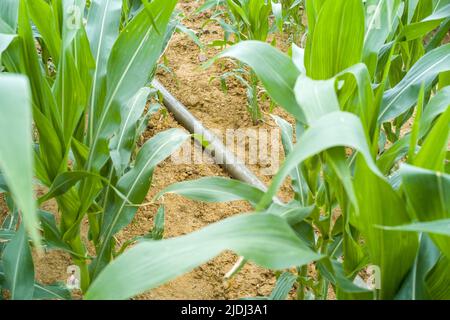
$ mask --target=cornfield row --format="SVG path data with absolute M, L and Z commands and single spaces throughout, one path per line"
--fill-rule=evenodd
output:
M 181 24 L 175 0 L 2 0 L 0 6 L 0 192 L 4 197 L 8 213 L 0 226 L 0 292 L 12 299 L 67 299 L 71 293 L 63 286 L 37 283 L 31 251 L 60 250 L 69 254 L 81 273 L 80 286 L 84 299 L 127 299 L 166 283 L 230 249 L 242 257 L 236 271 L 249 261 L 279 272 L 274 293 L 265 299 L 285 298 L 294 286 L 297 299 L 327 299 L 330 287 L 338 299 L 450 299 L 450 173 L 448 148 L 450 123 L 450 44 L 446 44 L 450 27 L 450 0 L 433 0 L 206 0 L 196 13 L 211 13 L 210 23 L 222 26 L 224 37 L 210 45 L 223 48 L 223 52 L 205 65 L 231 58 L 235 68 L 219 77 L 226 92 L 226 80 L 233 76 L 247 90 L 248 108 L 255 125 L 264 120 L 260 105 L 263 98 L 291 114 L 296 126 L 281 117 L 273 116 L 282 133 L 282 141 L 286 158 L 266 191 L 230 178 L 210 177 L 173 184 L 157 194 L 151 202 L 160 204 L 153 230 L 118 247 L 115 236 L 131 223 L 150 190 L 154 169 L 192 137 L 178 128 L 160 132 L 142 145 L 138 143 L 150 117 L 159 110 L 158 93 L 150 85 L 173 32 L 182 31 L 198 43 L 197 35 Z M 164 239 L 164 195 L 171 193 L 202 202 L 225 202 L 244 200 L 251 204 L 253 212 L 234 216 L 184 236 Z M 274 200 L 288 177 L 295 196 L 286 204 Z M 360 274 L 375 269 L 375 287 L 367 287 Z M 277 48 L 276 35 L 284 35 L 291 47 L 286 53 Z M 45 212 L 41 206 L 50 199 L 57 202 L 58 212 Z M 88 239 L 82 236 L 81 223 L 87 219 L 89 223 Z M 87 240 L 96 248 L 94 257 L 87 251 Z M 36 185 L 46 190 L 45 194 L 36 198 Z M 314 265 L 314 276 L 307 272 Z

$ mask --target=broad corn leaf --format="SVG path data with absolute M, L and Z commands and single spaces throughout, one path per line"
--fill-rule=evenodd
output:
M 393 232 L 377 228 L 378 225 L 387 226 L 392 226 L 409 223 L 410 219 L 407 213 L 406 206 L 400 197 L 388 182 L 373 173 L 366 164 L 364 160 L 359 156 L 357 167 L 355 174 L 354 188 L 358 201 L 358 205 L 359 209 L 355 212 L 354 222 L 363 235 L 365 243 L 368 249 L 371 263 L 378 266 L 381 272 L 381 288 L 380 295 L 381 299 L 393 299 L 400 286 L 401 282 L 411 266 L 414 260 L 418 246 L 418 238 L 416 234 L 409 233 Z
M 131 222 L 138 208 L 135 206 L 129 206 L 127 200 L 133 203 L 142 203 L 146 196 L 151 184 L 151 178 L 155 167 L 162 161 L 178 149 L 185 141 L 189 137 L 187 133 L 178 129 L 171 129 L 157 135 L 150 140 L 142 147 L 137 156 L 135 167 L 121 177 L 117 184 L 117 189 L 121 191 L 126 198 L 118 197 L 107 206 L 101 227 L 100 236 L 102 240 L 102 244 L 98 250 L 96 259 L 91 266 L 91 272 L 94 278 L 111 258 L 110 246 L 113 235 Z
M 300 266 L 321 258 L 321 256 L 311 251 L 294 233 L 287 223 L 283 219 L 272 215 L 253 214 L 234 217 L 227 219 L 185 236 L 165 240 L 144 242 L 137 245 L 125 253 L 105 268 L 92 285 L 86 294 L 84 299 L 126 299 L 162 284 L 169 280 L 189 271 L 213 258 L 225 250 L 231 250 L 258 264 L 269 268 L 280 269 L 296 266 Z
M 108 139 L 118 128 L 120 121 L 120 108 L 132 98 L 138 90 L 147 84 L 150 74 L 161 54 L 166 29 L 177 0 L 155 0 L 150 3 L 148 10 L 142 10 L 126 27 L 120 34 L 112 49 L 107 68 L 108 75 L 106 83 L 106 94 L 101 113 L 95 120 L 96 125 L 87 164 L 87 170 L 100 170 L 109 156 Z
M 306 50 L 305 64 L 308 76 L 313 79 L 320 80 L 329 79 L 345 69 L 361 61 L 364 37 L 364 8 L 361 0 L 336 0 L 332 1 L 326 1 L 319 13 L 310 42 L 311 48 Z
M 249 65 L 258 76 L 273 100 L 287 111 L 291 113 L 295 118 L 301 122 L 305 122 L 305 118 L 295 99 L 294 87 L 300 72 L 290 58 L 273 47 L 266 43 L 255 41 L 245 41 L 239 43 L 224 51 L 216 58 L 228 57 L 237 59 Z
M 450 175 L 440 172 L 436 172 L 407 165 L 403 165 L 400 172 L 402 178 L 402 182 L 405 193 L 417 219 L 421 222 L 430 222 L 445 219 L 450 219 Z M 450 258 L 450 235 L 429 235 L 445 255 Z M 439 223 L 445 230 L 446 226 L 450 230 L 449 226 L 442 222 Z
M 22 225 L 7 245 L 3 253 L 2 258 L 3 265 L 7 286 L 11 294 L 11 299 L 16 300 L 32 300 L 34 289 L 34 269 L 30 246 L 28 243 L 28 238 L 24 227 Z
M 2 74 L 0 77 L 0 95 L 3 99 L 0 103 L 0 111 L 2 115 L 0 118 L 0 168 L 7 184 L 12 193 L 14 199 L 21 211 L 24 223 L 35 244 L 39 244 L 39 235 L 37 230 L 38 222 L 34 197 L 33 182 L 33 169 L 32 131 L 31 98 L 29 84 L 25 77 L 16 75 L 6 75 Z

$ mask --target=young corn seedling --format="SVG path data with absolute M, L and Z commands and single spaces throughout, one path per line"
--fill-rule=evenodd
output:
M 147 118 L 158 109 L 153 106 L 147 108 L 147 101 L 152 92 L 148 87 L 159 59 L 173 30 L 167 27 L 177 0 L 159 0 L 128 3 L 125 7 L 122 0 L 91 1 L 88 7 L 84 0 L 22 1 L 7 1 L 2 6 L 0 35 L 10 41 L 2 50 L 2 62 L 7 73 L 20 73 L 28 78 L 31 104 L 23 106 L 33 114 L 33 123 L 37 133 L 34 150 L 23 154 L 29 163 L 16 166 L 29 168 L 34 157 L 34 173 L 39 182 L 49 190 L 39 201 L 39 205 L 53 198 L 58 203 L 59 224 L 48 212 L 39 216 L 46 246 L 69 252 L 81 272 L 81 290 L 86 291 L 92 281 L 117 253 L 114 235 L 130 223 L 149 189 L 154 168 L 180 146 L 189 135 L 176 129 L 160 133 L 145 143 L 136 154 L 137 142 Z M 22 190 L 14 189 L 13 176 L 15 167 L 9 167 L 11 159 L 0 162 L 2 171 L 22 214 L 25 224 L 36 240 L 36 216 L 32 214 L 34 202 L 30 202 L 31 176 L 22 175 Z M 11 281 L 15 273 L 24 271 L 11 269 L 9 247 L 19 246 L 16 237 L 7 246 L 2 260 L 8 290 L 14 291 Z M 21 224 L 17 232 L 27 258 L 20 266 L 33 281 L 28 244 L 24 229 Z M 81 224 L 86 218 L 89 222 L 88 240 L 95 246 L 95 257 L 88 254 Z M 31 298 L 35 289 L 30 280 L 20 284 L 22 292 L 12 298 Z M 8 88 L 6 77 L 1 86 L 3 90 L 26 92 L 26 90 Z M 2 100 L 1 106 L 10 110 L 15 100 Z M 1 155 L 8 153 L 7 142 L 1 149 Z M 13 127 L 12 118 L 6 114 L 5 121 L 10 121 Z M 28 205 L 20 194 L 27 196 Z M 30 119 L 26 130 L 31 130 Z M 31 20 L 36 33 L 32 32 Z M 24 149 L 31 144 L 22 144 Z
M 266 41 L 271 33 L 283 30 L 283 16 L 281 4 L 265 0 L 227 0 L 218 2 L 215 4 L 217 12 L 211 18 L 208 22 L 216 22 L 221 26 L 224 32 L 224 37 L 223 41 L 215 41 L 212 45 L 223 47 L 229 44 L 234 44 L 246 40 L 253 40 Z M 263 116 L 260 106 L 260 96 L 261 92 L 258 79 L 255 73 L 239 63 L 232 71 L 224 73 L 220 77 L 222 88 L 227 92 L 227 87 L 226 80 L 231 77 L 235 78 L 246 88 L 247 94 L 247 107 L 254 125 L 263 120 Z M 213 3 L 207 2 L 198 12 L 202 12 L 213 7 Z
M 314 262 L 315 275 L 310 278 L 306 260 L 297 265 L 297 298 L 327 299 L 330 286 L 338 299 L 448 299 L 450 295 L 450 230 L 448 145 L 450 130 L 450 89 L 447 74 L 450 69 L 450 45 L 434 39 L 422 42 L 430 36 L 441 37 L 434 29 L 447 28 L 446 21 L 449 3 L 421 1 L 407 7 L 403 1 L 326 0 L 322 1 L 306 1 L 309 28 L 306 50 L 294 46 L 292 58 L 263 42 L 247 41 L 236 44 L 219 56 L 239 59 L 253 69 L 274 101 L 296 118 L 295 143 L 293 129 L 285 120 L 275 118 L 282 129 L 283 145 L 288 156 L 266 192 L 237 181 L 221 178 L 207 178 L 175 184 L 162 191 L 157 197 L 172 192 L 199 201 L 217 202 L 247 200 L 258 212 L 246 217 L 264 219 L 270 217 L 276 220 L 264 236 L 272 236 L 277 228 L 286 224 L 293 230 L 299 246 L 314 254 Z M 136 246 L 107 268 L 89 292 L 89 298 L 110 297 L 104 286 L 110 289 L 138 279 L 144 281 L 144 272 L 137 272 L 108 286 L 107 280 L 135 263 L 144 264 L 150 270 L 171 265 L 171 274 L 146 283 L 146 287 L 153 287 L 194 267 L 224 249 L 216 242 L 225 243 L 246 260 L 260 262 L 259 250 L 247 250 L 234 243 L 234 239 L 242 240 L 241 228 L 245 228 L 244 216 L 226 220 L 187 236 L 150 244 Z M 177 259 L 167 256 L 151 262 L 143 256 L 163 248 L 175 250 L 183 241 L 187 250 L 196 256 L 183 258 L 184 264 L 175 268 Z M 288 204 L 279 204 L 273 200 L 282 183 L 290 175 L 295 196 Z M 373 288 L 366 284 L 367 278 L 361 274 L 375 269 Z M 212 238 L 209 233 L 219 229 L 227 239 Z M 391 134 L 387 128 L 402 127 L 399 134 Z M 272 250 L 263 257 L 273 259 L 279 252 Z M 208 247 L 199 251 L 200 241 L 208 242 Z M 375 16 L 371 4 L 382 7 Z M 124 297 L 139 293 L 131 290 Z M 431 42 L 434 48 L 426 51 Z M 251 233 L 256 227 L 245 230 Z
M 273 2 L 282 5 L 276 9 L 281 10 L 281 14 L 277 14 L 277 20 L 278 28 L 288 35 L 289 35 L 289 43 L 294 43 L 300 46 L 304 37 L 306 31 L 306 27 L 303 20 L 305 8 L 304 0 L 280 0 Z

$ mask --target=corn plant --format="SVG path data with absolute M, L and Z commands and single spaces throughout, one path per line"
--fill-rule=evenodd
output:
M 81 290 L 86 291 L 92 281 L 117 253 L 114 235 L 130 223 L 148 191 L 154 167 L 180 146 L 187 137 L 184 132 L 174 129 L 159 134 L 147 141 L 136 154 L 137 142 L 148 118 L 157 108 L 153 104 L 147 108 L 147 101 L 152 92 L 148 86 L 171 31 L 166 32 L 176 1 L 156 0 L 135 6 L 122 6 L 122 0 L 91 1 L 88 8 L 82 0 L 26 1 L 2 1 L 1 11 L 2 61 L 6 72 L 23 74 L 29 79 L 31 97 L 24 95 L 20 98 L 30 104 L 23 106 L 33 117 L 36 136 L 34 152 L 18 151 L 28 163 L 12 162 L 8 157 L 8 147 L 18 144 L 12 139 L 1 144 L 1 155 L 7 157 L 0 164 L 7 184 L 34 239 L 38 239 L 34 211 L 35 201 L 30 202 L 31 176 L 20 172 L 18 182 L 22 190 L 15 189 L 14 176 L 20 168 L 29 168 L 34 155 L 34 173 L 39 183 L 49 191 L 38 200 L 39 205 L 53 198 L 58 203 L 59 224 L 51 213 L 39 213 L 45 246 L 69 252 L 81 271 Z M 12 291 L 14 298 L 31 298 L 35 289 L 31 284 L 34 280 L 27 239 L 21 224 L 16 235 L 6 247 L 3 257 L 3 268 L 8 290 Z M 10 256 L 19 245 L 19 238 L 27 256 L 27 261 L 20 265 L 21 270 L 11 270 Z M 87 253 L 85 240 L 79 227 L 86 218 L 89 222 L 88 240 L 95 246 L 96 255 L 92 257 Z M 11 280 L 17 272 L 26 273 L 21 294 L 15 295 Z M 19 85 L 14 90 L 6 77 L 2 82 L 2 90 L 25 91 Z M 13 130 L 27 127 L 19 137 L 31 131 L 30 119 Z M 1 119 L 14 128 L 13 115 L 5 114 Z M 15 101 L 2 100 L 1 104 L 11 112 Z M 1 138 L 13 137 L 14 130 Z M 18 143 L 25 148 L 31 144 Z
M 247 200 L 257 213 L 231 218 L 186 236 L 153 243 L 139 244 L 125 253 L 105 269 L 89 290 L 87 298 L 125 298 L 156 286 L 191 269 L 227 248 L 243 256 L 242 264 L 249 260 L 277 269 L 287 265 L 296 268 L 297 298 L 326 299 L 330 285 L 339 299 L 448 299 L 450 295 L 450 209 L 448 151 L 450 112 L 450 89 L 448 79 L 450 67 L 450 44 L 441 44 L 442 30 L 449 29 L 446 21 L 450 7 L 448 1 L 410 1 L 307 0 L 308 36 L 306 50 L 294 46 L 290 57 L 264 42 L 248 41 L 238 43 L 218 56 L 238 59 L 252 68 L 273 100 L 291 114 L 297 121 L 295 130 L 283 119 L 275 118 L 282 129 L 283 145 L 288 156 L 266 192 L 237 181 L 221 178 L 207 178 L 175 184 L 159 193 L 156 198 L 163 198 L 165 193 L 175 193 L 199 201 L 217 202 Z M 287 256 L 280 256 L 279 242 L 268 242 L 262 252 L 251 235 L 260 227 L 259 241 L 287 226 L 286 236 L 296 238 L 298 252 L 292 247 L 283 247 Z M 295 198 L 285 205 L 273 200 L 287 176 L 291 177 Z M 366 287 L 362 274 L 369 266 L 375 270 L 375 288 Z M 135 264 L 143 267 L 119 279 L 122 270 L 131 269 Z M 161 250 L 172 252 L 155 260 L 146 258 Z M 315 275 L 310 277 L 307 260 L 314 260 Z M 263 226 L 262 219 L 274 219 L 266 230 Z M 289 260 L 290 253 L 302 262 Z M 253 224 L 251 228 L 245 227 L 250 218 Z M 120 295 L 116 289 L 127 287 Z
M 0 125 L 0 170 L 0 193 L 4 198 L 8 210 L 7 214 L 0 223 L 0 299 L 3 299 L 2 288 L 8 288 L 11 299 L 71 299 L 71 294 L 60 282 L 49 285 L 44 285 L 35 281 L 33 263 L 29 241 L 33 239 L 35 245 L 39 248 L 41 240 L 37 232 L 38 219 L 35 213 L 35 203 L 33 197 L 32 183 L 33 173 L 33 154 L 31 124 L 32 118 L 30 100 L 31 95 L 28 80 L 22 76 L 1 74 L 0 79 L 0 93 L 3 99 L 0 107 L 2 118 Z
M 279 1 L 273 1 L 282 5 L 277 9 L 282 12 L 277 19 L 278 24 L 280 29 L 289 36 L 289 42 L 301 45 L 306 31 L 306 27 L 304 24 L 303 19 L 305 7 L 303 0 L 281 0 Z

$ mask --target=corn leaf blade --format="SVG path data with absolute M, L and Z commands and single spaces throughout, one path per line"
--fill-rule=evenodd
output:
M 249 65 L 258 76 L 265 87 L 268 93 L 275 102 L 292 114 L 295 118 L 301 122 L 305 122 L 304 116 L 296 101 L 294 91 L 294 87 L 300 72 L 290 58 L 273 47 L 266 43 L 255 41 L 243 41 L 231 47 L 220 54 L 217 58 L 225 57 L 229 57 L 237 59 Z
M 166 194 L 172 193 L 181 195 L 190 199 L 207 202 L 226 202 L 240 200 L 246 200 L 255 205 L 265 193 L 257 188 L 239 181 L 220 177 L 207 177 L 196 180 L 180 182 L 175 184 L 173 184 L 161 191 L 156 197 L 158 198 Z
M 22 225 L 7 245 L 3 253 L 2 258 L 4 272 L 4 276 L 6 280 L 7 286 L 11 294 L 11 299 L 16 300 L 28 300 L 32 299 L 34 290 L 34 269 L 33 262 L 26 232 L 24 227 Z
M 285 221 L 273 215 L 252 214 L 254 215 L 243 215 L 227 219 L 185 236 L 165 240 L 140 243 L 109 264 L 94 282 L 85 296 L 85 299 L 125 299 L 162 284 L 167 281 L 187 272 L 211 259 L 223 251 L 229 249 L 260 265 L 270 268 L 278 269 L 302 265 L 321 258 L 321 256 L 311 251 L 293 232 Z
M 31 127 L 32 129 L 31 101 L 29 83 L 25 77 L 14 75 L 0 75 L 0 95 L 3 99 L 0 103 L 0 108 L 2 116 L 0 118 L 0 166 L 4 178 L 13 195 L 14 199 L 21 211 L 26 228 L 35 244 L 39 245 L 39 236 L 37 231 L 38 221 L 36 213 L 36 206 L 34 198 L 33 181 L 33 163 L 32 138 Z
M 405 112 L 414 105 L 417 99 L 417 94 L 423 82 L 427 89 L 439 73 L 450 70 L 450 43 L 437 48 L 427 53 L 414 65 L 403 79 L 393 88 L 385 92 L 379 116 L 379 122 L 385 122 L 391 120 Z

